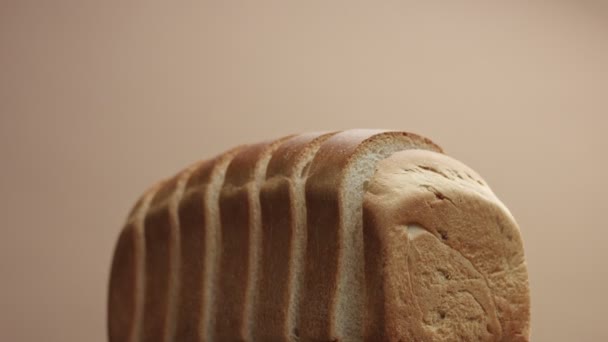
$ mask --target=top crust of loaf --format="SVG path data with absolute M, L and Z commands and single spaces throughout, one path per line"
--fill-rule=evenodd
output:
M 168 179 L 164 179 L 159 181 L 149 188 L 140 196 L 135 204 L 130 211 L 127 217 L 127 223 L 140 222 L 142 221 L 146 214 L 149 206 L 152 199 Z
M 218 175 L 219 172 L 226 172 L 225 170 L 221 171 L 224 167 L 226 163 L 231 161 L 239 152 L 248 147 L 247 145 L 243 145 L 231 149 L 211 159 L 201 162 L 192 172 L 186 184 L 185 190 L 185 194 L 192 192 L 197 192 L 202 190 L 213 182 Z
M 302 162 L 307 161 L 312 157 L 309 153 L 315 153 L 320 143 L 336 133 L 313 132 L 295 136 L 281 144 L 279 148 L 274 152 L 268 166 L 266 174 L 266 179 L 270 179 L 276 176 L 280 177 L 291 178 L 297 177 L 298 178 L 302 177 L 301 171 L 303 167 Z
M 267 163 L 271 156 L 273 151 L 282 143 L 293 136 L 287 136 L 276 140 L 250 145 L 240 151 L 231 162 L 226 173 L 225 184 L 234 187 L 240 187 L 245 185 L 250 182 L 260 182 L 264 180 L 266 175 Z
M 412 148 L 418 148 L 432 150 L 442 153 L 443 151 L 439 146 L 427 138 L 411 133 L 398 131 L 380 130 L 356 129 L 341 132 L 333 136 L 324 143 L 317 153 L 313 161 L 309 174 L 313 181 L 309 182 L 311 186 L 325 190 L 332 189 L 332 188 L 339 192 L 344 190 L 341 186 L 345 179 L 345 173 L 349 171 L 349 165 L 355 161 L 362 154 L 368 152 L 368 147 L 382 141 L 386 142 L 387 148 L 396 142 L 404 139 L 409 139 L 412 144 Z

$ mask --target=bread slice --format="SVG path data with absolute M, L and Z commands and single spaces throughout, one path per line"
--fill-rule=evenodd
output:
M 220 243 L 220 220 L 218 199 L 228 165 L 233 158 L 243 147 L 237 147 L 203 163 L 194 170 L 187 183 L 178 208 L 180 228 L 180 284 L 179 299 L 177 307 L 177 315 L 175 340 L 182 342 L 194 341 L 199 342 L 212 340 L 212 327 L 214 322 L 211 310 L 215 291 L 215 284 L 218 256 L 218 247 Z
M 274 152 L 267 169 L 266 179 L 260 191 L 262 225 L 261 230 L 261 244 L 259 278 L 259 288 L 255 311 L 254 329 L 252 334 L 255 341 L 296 341 L 299 336 L 299 330 L 297 326 L 300 288 L 306 240 L 306 214 L 304 186 L 310 164 L 322 143 L 335 133 L 310 133 L 297 136 L 285 142 Z
M 175 330 L 175 316 L 179 286 L 180 243 L 178 210 L 178 205 L 191 172 L 199 165 L 195 164 L 187 168 L 163 184 L 156 193 L 153 198 L 145 218 L 145 243 L 146 247 L 145 260 L 145 292 L 143 330 L 143 340 L 147 342 L 160 341 L 173 341 Z
M 143 316 L 144 270 L 145 248 L 143 229 L 144 225 L 144 218 L 153 197 L 163 182 L 159 182 L 144 193 L 137 202 L 129 214 L 125 226 L 120 234 L 115 248 L 110 277 L 108 301 L 108 334 L 110 342 L 138 342 L 141 330 Z
M 274 141 L 262 143 L 249 146 L 236 155 L 229 165 L 219 199 L 222 237 L 220 246 L 219 269 L 217 281 L 216 301 L 213 306 L 216 318 L 214 335 L 217 341 L 251 341 L 252 324 L 255 319 L 253 308 L 257 291 L 257 275 L 259 259 L 261 215 L 260 211 L 259 188 L 265 178 L 267 165 L 274 151 L 286 140 L 291 137 L 285 137 Z
M 362 220 L 362 203 L 366 184 L 375 171 L 375 164 L 398 150 L 416 149 L 442 150 L 428 139 L 409 133 L 365 130 L 351 130 L 334 135 L 323 143 L 310 166 L 309 175 L 306 185 L 307 230 L 306 261 L 301 310 L 301 332 L 303 340 L 346 341 L 357 341 L 363 338 L 364 282 Z
M 404 341 L 528 341 L 530 310 L 528 278 L 519 228 L 506 207 L 499 201 L 479 175 L 461 163 L 447 156 L 427 151 L 402 151 L 380 162 L 364 198 L 366 275 L 367 290 L 366 340 Z

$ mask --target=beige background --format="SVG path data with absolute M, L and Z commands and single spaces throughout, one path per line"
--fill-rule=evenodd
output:
M 0 247 L 0 341 L 105 341 L 106 290 L 111 256 L 117 234 L 131 205 L 147 186 L 194 161 L 216 154 L 234 145 L 296 132 L 361 127 L 397 128 L 420 133 L 437 141 L 450 153 L 482 174 L 519 221 L 525 242 L 533 296 L 533 340 L 538 341 L 606 341 L 608 229 L 603 215 L 607 212 L 608 82 L 608 7 L 600 2 L 563 1 L 545 2 L 499 2 L 313 1 L 243 2 L 221 1 L 175 2 L 139 1 L 5 1 L 0 1 L 0 207 L 2 217 Z

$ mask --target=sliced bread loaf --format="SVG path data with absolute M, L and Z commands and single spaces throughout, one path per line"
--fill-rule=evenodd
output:
M 368 130 L 353 130 L 330 134 L 310 133 L 238 148 L 191 167 L 148 191 L 134 207 L 118 240 L 111 272 L 108 325 L 110 342 L 177 341 L 529 341 L 529 288 L 519 228 L 506 208 L 473 170 L 440 153 L 442 149 L 427 139 L 409 133 Z

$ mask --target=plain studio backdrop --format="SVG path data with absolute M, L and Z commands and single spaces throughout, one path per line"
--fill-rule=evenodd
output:
M 608 7 L 602 2 L 574 1 L 533 2 L 407 1 L 278 1 L 273 3 L 257 1 L 5 1 L 0 1 L 0 233 L 0 341 L 106 341 L 106 288 L 115 241 L 131 205 L 148 186 L 197 160 L 212 156 L 238 144 L 306 131 L 354 128 L 388 128 L 412 131 L 432 138 L 450 154 L 478 171 L 511 210 L 520 225 L 525 244 L 532 294 L 532 336 L 534 341 L 608 341 L 606 321 L 608 267 L 607 185 L 608 111 Z

